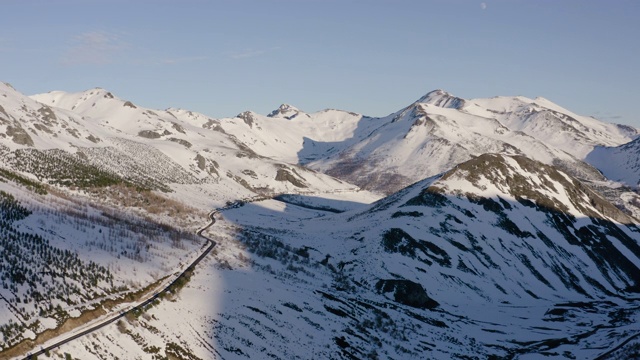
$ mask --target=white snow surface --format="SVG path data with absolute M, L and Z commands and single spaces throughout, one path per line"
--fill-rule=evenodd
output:
M 619 181 L 636 189 L 640 183 L 640 141 L 637 139 L 633 141 L 616 147 L 611 147 L 601 146 L 597 147 L 587 156 L 587 160 L 602 172 L 608 178 L 614 181 Z

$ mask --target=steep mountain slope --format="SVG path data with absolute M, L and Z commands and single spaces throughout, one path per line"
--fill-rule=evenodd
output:
M 53 92 L 35 95 L 31 97 L 42 103 L 63 108 L 103 122 L 109 122 L 114 128 L 132 134 L 138 134 L 143 131 L 150 136 L 161 137 L 166 132 L 176 133 L 175 125 L 185 122 L 201 128 L 213 130 L 231 137 L 236 143 L 262 156 L 269 157 L 293 164 L 305 161 L 296 154 L 301 150 L 305 137 L 312 137 L 316 140 L 323 142 L 342 141 L 350 137 L 361 115 L 335 110 L 328 110 L 314 114 L 308 114 L 290 105 L 284 104 L 267 116 L 248 111 L 239 114 L 236 118 L 214 119 L 187 110 L 177 109 L 168 109 L 164 111 L 153 111 L 137 107 L 129 102 L 124 102 L 101 88 L 78 93 Z
M 100 349 L 115 349 L 108 339 L 114 337 L 119 343 L 140 337 L 149 342 L 129 347 L 135 349 L 181 338 L 180 347 L 202 358 L 246 357 L 315 358 L 392 357 L 396 358 L 502 357 L 535 354 L 551 357 L 589 358 L 626 339 L 638 318 L 637 304 L 624 300 L 625 289 L 633 290 L 637 282 L 638 250 L 626 242 L 626 236 L 636 236 L 637 228 L 613 222 L 632 220 L 568 175 L 525 158 L 488 155 L 462 165 L 441 177 L 423 181 L 368 208 L 335 215 L 318 209 L 331 203 L 309 198 L 286 198 L 287 203 L 264 201 L 223 212 L 227 223 L 236 224 L 243 245 L 226 240 L 222 258 L 199 274 L 182 298 L 201 320 L 186 327 L 176 319 L 162 320 L 161 313 L 186 313 L 180 304 L 165 303 L 140 322 L 144 325 L 126 324 L 126 332 L 107 332 L 98 340 Z M 95 345 L 86 342 L 72 352 L 91 355 Z M 215 306 L 199 302 L 198 298 L 213 299 Z M 560 222 L 571 224 L 566 232 Z
M 197 274 L 176 303 L 163 303 L 138 322 L 123 324 L 123 331 L 106 331 L 96 340 L 86 340 L 64 351 L 90 356 L 109 350 L 119 355 L 125 349 L 146 358 L 144 348 L 176 342 L 187 353 L 200 358 L 309 358 L 497 358 L 523 358 L 527 355 L 550 358 L 592 358 L 636 335 L 640 314 L 638 300 L 630 299 L 638 292 L 640 259 L 639 231 L 630 218 L 574 178 L 556 169 L 522 156 L 484 155 L 464 163 L 441 176 L 425 180 L 372 205 L 337 214 L 327 211 L 332 202 L 303 196 L 289 196 L 284 201 L 266 200 L 223 211 L 219 224 L 230 229 L 211 265 Z M 188 328 L 179 316 L 194 316 Z M 334 208 L 345 208 L 340 201 L 334 201 Z M 178 314 L 177 318 L 160 316 L 165 313 Z M 189 302 L 188 313 L 180 303 Z M 136 345 L 131 339 L 146 339 Z
M 190 231 L 194 224 L 200 223 L 198 218 L 207 215 L 197 209 L 159 196 L 130 195 L 129 202 L 136 202 L 135 196 L 147 205 L 105 206 L 106 199 L 88 199 L 70 195 L 2 169 L 0 173 L 0 277 L 0 358 L 7 358 L 5 351 L 14 346 L 28 351 L 36 345 L 28 342 L 38 334 L 68 331 L 110 310 L 115 312 L 121 305 L 135 300 L 146 291 L 150 291 L 167 279 L 167 275 L 182 268 L 182 262 L 196 255 L 201 241 Z M 186 215 L 175 215 L 181 211 Z
M 13 150 L 26 147 L 45 148 L 43 149 L 54 148 L 65 150 L 71 150 L 75 146 L 100 146 L 100 138 L 93 136 L 91 124 L 76 113 L 54 109 L 31 99 L 18 92 L 8 84 L 0 83 L 0 138 L 3 144 Z
M 615 181 L 619 181 L 631 186 L 636 187 L 640 184 L 640 138 L 628 143 L 615 147 L 607 147 L 603 146 L 594 148 L 587 156 L 586 160 L 592 164 L 602 172 L 608 178 Z
M 639 230 L 632 219 L 575 179 L 553 168 L 520 156 L 510 157 L 486 154 L 458 166 L 436 181 L 416 184 L 411 192 L 390 203 L 384 201 L 372 209 L 373 213 L 360 214 L 356 218 L 378 217 L 374 213 L 393 214 L 385 221 L 378 221 L 388 229 L 395 221 L 399 226 L 384 231 L 383 245 L 386 251 L 408 254 L 415 252 L 415 259 L 443 271 L 446 267 L 433 256 L 451 259 L 450 267 L 468 269 L 471 277 L 465 283 L 474 284 L 482 289 L 492 289 L 491 283 L 478 286 L 488 279 L 493 282 L 501 278 L 511 284 L 496 282 L 507 294 L 522 297 L 564 298 L 579 295 L 597 298 L 636 288 L 639 283 L 640 247 L 635 239 Z M 427 228 L 421 226 L 425 221 L 415 213 L 423 213 L 427 218 Z M 428 246 L 429 241 L 442 250 L 439 254 Z M 493 294 L 476 294 L 490 297 L 506 295 L 491 291 Z M 431 284 L 430 288 L 442 289 L 444 284 Z M 414 239 L 422 239 L 426 234 L 429 239 L 424 243 Z M 499 272 L 489 276 L 493 268 Z M 536 289 L 547 295 L 536 294 Z M 475 291 L 462 289 L 463 293 Z
M 217 255 L 208 259 L 181 292 L 147 310 L 145 314 L 60 348 L 59 354 L 69 353 L 78 358 L 176 356 L 193 359 L 260 358 L 404 358 L 594 358 L 636 337 L 640 312 L 637 297 L 640 274 L 639 230 L 633 220 L 574 178 L 550 166 L 519 156 L 487 154 L 465 162 L 444 174 L 417 183 L 371 205 L 299 195 L 255 202 L 224 210 L 216 223 Z
M 257 154 L 219 126 L 206 126 L 217 122 L 195 113 L 174 110 L 158 111 L 143 108 L 118 98 L 103 89 L 95 89 L 77 93 L 52 92 L 27 98 L 7 85 L 2 85 L 3 96 L 0 100 L 2 108 L 0 128 L 0 151 L 5 159 L 4 165 L 25 173 L 30 173 L 45 181 L 70 186 L 83 186 L 110 185 L 124 181 L 146 188 L 173 191 L 189 186 L 204 186 L 222 199 L 229 200 L 287 192 L 324 191 L 328 192 L 356 188 L 328 176 Z M 208 187 L 202 184 L 217 184 Z
M 547 144 L 567 152 L 579 159 L 583 159 L 596 146 L 616 146 L 627 142 L 636 137 L 639 133 L 638 129 L 625 125 L 605 123 L 591 117 L 580 116 L 548 100 L 541 97 L 530 99 L 523 97 L 497 97 L 488 99 L 473 99 L 468 101 L 468 105 L 461 109 L 466 112 L 484 114 L 497 119 L 504 125 L 515 131 L 521 131 L 543 141 Z
M 432 176 L 443 172 L 460 163 L 485 153 L 519 154 L 560 167 L 579 177 L 602 181 L 602 176 L 593 168 L 575 156 L 581 153 L 570 154 L 562 149 L 573 148 L 565 142 L 556 141 L 544 132 L 522 126 L 512 129 L 517 119 L 526 124 L 539 121 L 538 117 L 532 117 L 523 108 L 532 106 L 515 97 L 502 101 L 512 107 L 507 111 L 484 109 L 474 102 L 456 98 L 442 91 L 436 91 L 428 94 L 403 110 L 377 121 L 381 125 L 361 140 L 338 153 L 310 163 L 311 167 L 362 186 L 366 183 L 369 188 L 387 193 L 391 193 L 426 176 Z M 575 137 L 574 142 L 581 145 L 584 137 Z M 621 142 L 629 139 L 620 135 L 614 139 Z M 605 140 L 594 136 L 591 142 Z M 496 107 L 495 102 L 486 102 L 488 106 Z
M 526 353 L 583 358 L 594 356 L 633 333 L 633 319 L 638 317 L 638 303 L 626 299 L 640 290 L 640 230 L 631 218 L 574 178 L 554 168 L 521 156 L 482 155 L 464 163 L 440 177 L 425 180 L 376 203 L 368 209 L 304 220 L 310 214 L 290 201 L 284 209 L 275 203 L 260 203 L 225 212 L 225 217 L 242 227 L 244 242 L 254 254 L 279 259 L 287 253 L 306 254 L 304 259 L 288 266 L 301 279 L 308 262 L 321 264 L 335 271 L 331 285 L 299 291 L 304 303 L 325 299 L 320 314 L 335 314 L 334 320 L 341 322 L 340 340 L 331 345 L 346 358 L 376 352 L 381 356 L 418 358 L 427 354 L 435 358 L 474 356 L 513 356 Z M 378 310 L 390 321 L 384 330 L 366 322 Z M 297 224 L 290 218 L 274 227 L 274 219 L 292 217 L 298 212 L 304 213 Z M 324 315 L 310 318 L 313 323 L 325 324 Z M 625 316 L 617 318 L 614 308 L 627 311 Z M 266 300 L 259 308 L 266 309 L 273 305 Z

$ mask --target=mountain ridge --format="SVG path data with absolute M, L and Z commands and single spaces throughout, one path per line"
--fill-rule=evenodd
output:
M 295 199 L 288 199 L 286 208 L 270 199 L 225 212 L 225 220 L 238 225 L 252 253 L 278 260 L 279 249 L 307 249 L 308 259 L 291 266 L 315 261 L 335 270 L 335 279 L 318 297 L 326 298 L 325 306 L 330 313 L 338 314 L 342 342 L 351 345 L 345 351 L 352 356 L 370 351 L 369 344 L 383 337 L 388 344 L 375 348 L 380 356 L 418 358 L 427 353 L 436 358 L 473 356 L 507 358 L 525 354 L 560 358 L 567 354 L 581 358 L 594 357 L 599 351 L 585 344 L 592 341 L 604 344 L 603 336 L 610 333 L 601 327 L 619 320 L 591 317 L 588 313 L 602 313 L 597 308 L 634 306 L 640 280 L 640 251 L 637 221 L 629 217 L 576 179 L 552 167 L 517 155 L 487 154 L 468 161 L 445 173 L 416 183 L 371 205 L 337 214 L 326 214 L 310 218 L 307 212 L 297 221 L 273 227 L 272 218 L 278 216 L 296 216 Z M 373 325 L 364 325 L 366 319 L 381 310 L 390 319 L 384 335 Z M 400 340 L 393 337 L 395 330 L 405 335 Z M 521 320 L 502 323 L 512 316 Z M 409 334 L 399 328 L 413 329 Z

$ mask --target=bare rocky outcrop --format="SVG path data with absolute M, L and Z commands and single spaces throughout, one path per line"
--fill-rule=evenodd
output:
M 55 114 L 51 108 L 47 106 L 44 106 L 39 109 L 38 108 L 38 112 L 42 121 L 49 124 L 56 123 L 58 119 L 57 118 Z
M 394 299 L 397 302 L 412 307 L 424 309 L 432 309 L 440 305 L 439 303 L 428 296 L 424 288 L 421 284 L 409 280 L 403 279 L 399 280 L 395 279 L 390 279 L 386 280 L 380 280 L 377 282 L 375 287 L 378 293 L 393 293 Z
M 94 136 L 94 135 L 90 135 L 86 137 L 86 139 L 94 143 L 97 143 L 101 141 L 101 139 L 97 137 Z
M 145 138 L 152 139 L 157 139 L 163 136 L 160 134 L 154 131 L 150 130 L 143 130 L 138 133 L 138 136 Z
M 249 111 L 245 111 L 245 112 L 238 114 L 237 117 L 241 119 L 251 128 L 252 128 L 253 124 L 255 121 L 256 120 L 254 115 Z
M 192 146 L 192 145 L 189 141 L 182 139 L 171 137 L 173 138 L 168 138 L 167 140 L 178 143 L 186 147 L 187 148 L 191 148 Z
M 134 109 L 138 108 L 132 103 L 133 102 L 127 101 L 122 105 L 125 107 L 129 107 Z
M 172 127 L 177 131 L 183 134 L 186 134 L 184 127 L 181 126 L 181 125 L 174 122 L 172 122 Z
M 297 187 L 304 188 L 308 187 L 304 182 L 289 171 L 287 169 L 281 168 L 277 170 L 277 173 L 275 179 L 277 181 L 287 181 Z
M 197 167 L 201 170 L 206 171 L 211 175 L 214 175 L 219 176 L 219 174 L 217 170 L 219 167 L 218 163 L 214 161 L 210 160 L 207 159 L 200 154 L 197 154 L 195 159 L 197 163 Z
M 24 145 L 32 147 L 34 146 L 34 142 L 30 135 L 26 131 L 26 130 L 19 126 L 8 126 L 6 132 L 7 135 L 12 138 L 13 142 L 20 145 Z

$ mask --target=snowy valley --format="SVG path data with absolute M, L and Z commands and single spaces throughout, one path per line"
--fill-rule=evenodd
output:
M 285 103 L 268 115 L 245 111 L 232 118 L 217 119 L 183 109 L 149 110 L 99 88 L 77 93 L 54 92 L 27 96 L 0 82 L 0 280 L 0 359 L 22 359 L 38 353 L 38 359 L 452 359 L 621 359 L 640 354 L 640 209 L 638 151 L 640 129 L 578 115 L 543 98 L 508 97 L 461 99 L 439 89 L 387 116 L 376 118 L 334 108 L 310 114 Z M 118 321 L 50 350 L 49 345 L 120 314 Z M 195 268 L 190 266 L 208 246 L 195 232 L 207 225 L 212 212 L 213 224 L 202 233 L 216 245 Z M 148 299 L 152 300 L 143 312 L 132 307 Z

